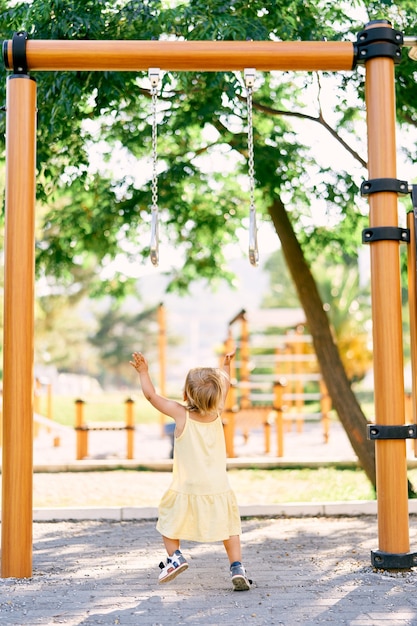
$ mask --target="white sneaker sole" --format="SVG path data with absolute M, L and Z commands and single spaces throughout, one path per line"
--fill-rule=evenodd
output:
M 233 577 L 232 578 L 232 583 L 235 591 L 246 591 L 250 589 L 250 586 L 248 580 L 242 575 L 237 575 Z
M 181 573 L 188 569 L 188 563 L 183 563 L 176 568 L 174 569 L 161 579 L 160 577 L 159 582 L 160 583 L 164 583 L 172 581 L 175 578 Z

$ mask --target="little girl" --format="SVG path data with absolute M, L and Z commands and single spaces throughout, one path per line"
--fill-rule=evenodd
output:
M 230 364 L 234 351 L 225 355 L 223 369 L 202 367 L 191 369 L 186 378 L 184 392 L 185 405 L 157 394 L 149 375 L 147 361 L 141 353 L 135 352 L 131 364 L 139 373 L 142 390 L 146 398 L 157 410 L 174 419 L 176 423 L 172 483 L 160 502 L 157 529 L 162 535 L 168 556 L 166 564 L 160 563 L 159 583 L 168 582 L 187 569 L 189 565 L 180 550 L 180 540 L 203 542 L 223 541 L 229 560 L 232 583 L 236 591 L 249 590 L 249 581 L 241 561 L 241 547 L 240 543 L 241 523 L 236 497 L 229 484 L 226 469 L 226 450 L 222 422 L 220 416 L 229 387 Z

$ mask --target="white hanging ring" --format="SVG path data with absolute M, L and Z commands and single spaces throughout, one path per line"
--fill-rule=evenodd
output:
M 259 256 L 257 236 L 256 212 L 254 207 L 250 209 L 249 222 L 249 260 L 252 266 L 257 266 L 259 262 Z
M 150 257 L 151 261 L 154 266 L 158 266 L 159 262 L 159 232 L 158 207 L 154 206 L 152 208 L 151 237 L 150 250 Z

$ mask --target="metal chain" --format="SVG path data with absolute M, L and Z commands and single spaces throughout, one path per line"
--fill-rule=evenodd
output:
M 152 209 L 157 208 L 158 204 L 158 187 L 157 164 L 157 121 L 156 117 L 157 97 L 157 92 L 156 87 L 151 87 L 152 105 L 152 181 L 151 185 L 152 195 Z
M 256 211 L 255 202 L 255 184 L 254 161 L 253 126 L 253 104 L 252 100 L 255 71 L 254 69 L 245 69 L 244 73 L 247 97 L 248 153 L 248 170 L 249 180 L 250 202 L 249 225 L 249 259 L 251 264 L 257 267 L 259 260 L 259 256 L 257 238 Z
M 253 209 L 255 208 L 255 204 L 254 191 L 255 186 L 254 181 L 254 156 L 253 133 L 253 116 L 252 97 L 253 91 L 250 86 L 247 90 L 247 112 L 248 134 L 248 169 L 250 188 L 250 208 Z
M 157 90 L 159 81 L 159 68 L 152 68 L 148 70 L 151 83 L 151 90 L 152 104 L 151 108 L 152 114 L 152 171 L 151 194 L 152 201 L 151 208 L 151 214 L 152 216 L 151 229 L 150 258 L 153 265 L 158 267 L 159 261 L 159 224 L 158 195 L 157 155 L 157 102 L 158 94 Z

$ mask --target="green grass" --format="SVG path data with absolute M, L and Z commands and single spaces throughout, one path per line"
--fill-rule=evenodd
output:
M 271 504 L 287 502 L 311 502 L 369 500 L 375 499 L 374 491 L 364 472 L 359 469 L 355 470 L 328 468 L 307 469 L 247 470 L 229 470 L 230 481 L 237 494 L 238 502 L 245 503 L 246 498 L 250 495 L 251 503 L 257 503 L 266 502 Z
M 376 499 L 375 491 L 362 469 L 343 469 L 326 467 L 314 469 L 305 468 L 295 469 L 255 470 L 229 470 L 230 481 L 237 494 L 239 502 L 244 503 L 249 496 L 251 503 L 267 502 L 273 504 L 288 502 L 327 502 L 338 501 L 371 500 Z M 408 470 L 408 477 L 417 493 L 417 468 Z

